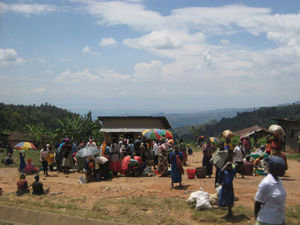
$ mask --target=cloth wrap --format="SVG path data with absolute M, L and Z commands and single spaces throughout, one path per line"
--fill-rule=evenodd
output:
M 265 161 L 268 165 L 269 171 L 271 174 L 280 175 L 280 174 L 284 174 L 285 168 L 285 164 L 284 160 L 280 157 L 276 156 L 271 156 L 273 157 L 270 157 L 266 159 L 265 160 Z

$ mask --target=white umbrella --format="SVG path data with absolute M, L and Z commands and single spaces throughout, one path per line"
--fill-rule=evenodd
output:
M 79 152 L 75 155 L 79 157 L 84 157 L 98 154 L 99 152 L 100 154 L 100 150 L 96 147 L 92 146 L 83 148 L 81 150 L 77 151 Z

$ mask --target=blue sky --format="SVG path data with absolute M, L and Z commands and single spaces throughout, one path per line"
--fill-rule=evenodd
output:
M 146 114 L 158 112 L 194 112 L 202 110 L 223 108 L 268 106 L 300 100 L 300 1 L 239 1 L 227 0 L 221 1 L 209 0 L 205 1 L 193 0 L 124 0 L 120 1 L 92 0 L 72 0 L 46 1 L 25 0 L 21 1 L 0 1 L 0 102 L 18 104 L 39 104 L 47 102 L 77 112 L 86 112 L 90 110 L 99 114 Z

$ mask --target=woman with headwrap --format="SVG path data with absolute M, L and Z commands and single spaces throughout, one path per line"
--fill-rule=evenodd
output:
M 279 177 L 284 175 L 285 169 L 285 164 L 284 160 L 280 157 L 276 156 L 272 156 L 272 157 L 265 159 L 266 164 L 268 172 L 268 174 L 261 182 L 258 187 L 258 190 L 255 197 L 255 211 L 256 225 L 262 225 L 266 224 L 271 225 L 285 225 L 285 212 L 284 214 L 285 208 L 286 192 Z
M 169 157 L 171 162 L 171 189 L 173 189 L 174 185 L 174 183 L 179 183 L 179 186 L 182 187 L 182 175 L 184 172 L 182 166 L 182 161 L 184 157 L 183 156 L 182 152 L 179 151 L 179 147 L 177 146 L 175 146 L 175 150 L 174 151 L 170 153 Z

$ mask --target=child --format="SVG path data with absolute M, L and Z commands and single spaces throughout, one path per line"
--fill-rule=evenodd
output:
M 232 215 L 232 207 L 234 204 L 234 195 L 233 184 L 233 180 L 235 176 L 235 168 L 233 168 L 233 166 L 232 162 L 227 162 L 221 171 L 222 171 L 222 181 L 221 183 L 222 187 L 219 194 L 218 205 L 219 206 L 223 207 L 226 206 L 228 207 L 228 212 L 226 216 L 227 217 L 231 217 Z
M 188 155 L 192 155 L 193 153 L 193 151 L 190 144 L 188 144 Z

